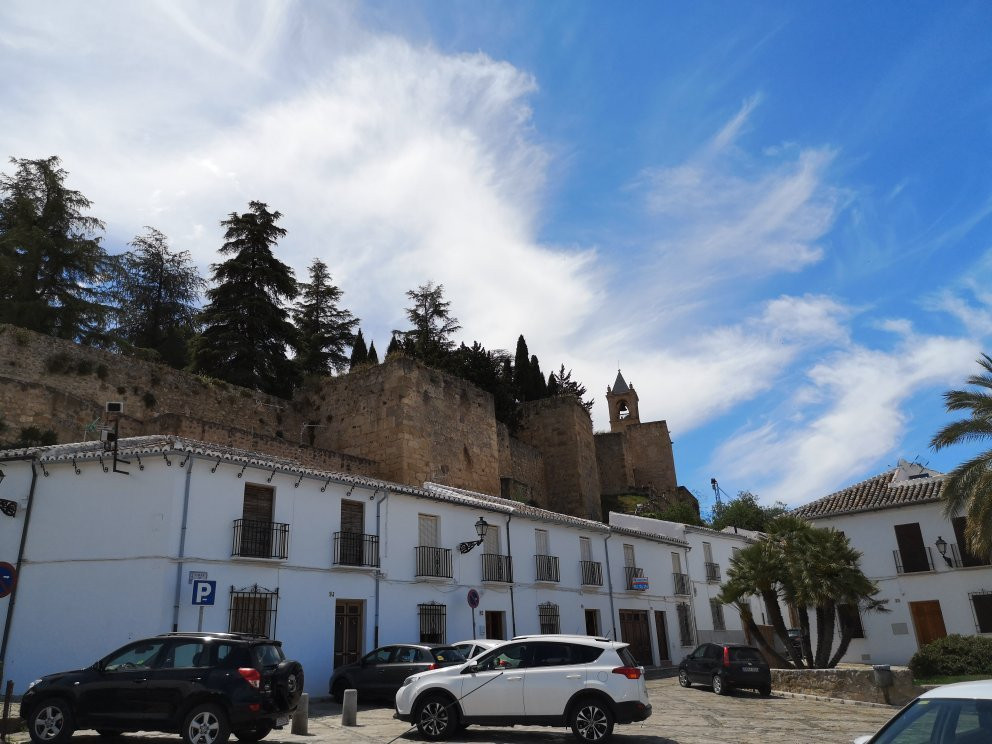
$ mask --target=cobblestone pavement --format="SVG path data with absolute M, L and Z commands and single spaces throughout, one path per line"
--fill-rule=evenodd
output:
M 725 697 L 717 696 L 707 688 L 681 689 L 674 678 L 647 682 L 654 714 L 645 722 L 617 727 L 614 740 L 617 744 L 803 744 L 850 743 L 855 736 L 874 732 L 896 711 L 892 709 L 793 698 L 776 695 L 766 699 L 744 690 Z M 288 728 L 273 732 L 263 741 L 267 744 L 383 744 L 422 741 L 415 731 L 394 718 L 391 707 L 364 705 L 359 707 L 357 727 L 343 727 L 340 723 L 340 706 L 326 701 L 311 702 L 308 735 L 292 735 Z M 450 742 L 465 744 L 565 744 L 576 741 L 568 730 L 539 727 L 491 728 L 471 727 Z M 158 734 L 125 735 L 122 744 L 163 744 L 162 737 L 178 742 L 178 737 Z M 107 744 L 92 732 L 81 732 L 72 738 L 72 744 Z M 25 733 L 18 733 L 7 739 L 19 744 L 29 741 Z

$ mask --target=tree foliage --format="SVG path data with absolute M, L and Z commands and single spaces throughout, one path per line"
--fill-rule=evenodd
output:
M 154 351 L 158 356 L 173 367 L 182 368 L 189 362 L 188 345 L 196 330 L 197 303 L 206 284 L 192 263 L 188 251 L 174 252 L 170 250 L 166 236 L 152 227 L 145 227 L 145 234 L 137 236 L 130 244 L 131 249 L 119 257 L 120 272 L 111 283 L 110 293 L 114 300 L 113 318 L 115 325 L 113 335 L 125 345 Z
M 721 587 L 720 601 L 737 607 L 753 638 L 774 658 L 781 663 L 799 668 L 833 668 L 846 652 L 852 638 L 853 628 L 840 620 L 841 606 L 853 606 L 862 611 L 886 611 L 878 598 L 878 586 L 866 577 L 860 567 L 860 554 L 843 534 L 834 530 L 818 528 L 789 515 L 783 515 L 772 521 L 764 538 L 738 552 L 732 559 L 726 580 Z M 752 595 L 761 600 L 775 633 L 788 655 L 788 660 L 766 641 L 757 628 L 748 599 Z M 782 614 L 780 602 L 786 602 L 796 609 L 801 631 L 801 651 L 794 648 Z M 817 635 L 815 648 L 810 633 L 810 611 L 815 612 Z M 835 631 L 839 624 L 841 637 L 837 649 L 833 648 Z
M 287 231 L 277 225 L 282 213 L 270 211 L 263 202 L 251 201 L 247 213 L 232 213 L 220 224 L 227 229 L 221 253 L 230 257 L 224 262 L 212 265 L 215 286 L 207 292 L 209 303 L 202 312 L 203 332 L 197 343 L 194 360 L 196 370 L 235 384 L 277 395 L 289 396 L 298 378 L 297 369 L 287 356 L 287 349 L 296 344 L 295 329 L 282 302 L 297 297 L 297 286 L 292 270 L 274 256 L 273 249 Z
M 319 259 L 314 259 L 309 267 L 309 282 L 299 283 L 300 296 L 293 312 L 293 318 L 296 328 L 297 363 L 302 373 L 312 375 L 327 375 L 344 370 L 349 364 L 349 356 L 345 350 L 355 342 L 354 330 L 359 321 L 347 310 L 339 306 L 343 291 L 332 283 L 327 265 Z
M 104 340 L 104 326 L 109 309 L 102 289 L 113 263 L 101 245 L 98 233 L 105 227 L 99 219 L 85 214 L 92 203 L 79 192 L 68 188 L 65 183 L 68 175 L 57 156 L 41 159 L 10 159 L 15 168 L 14 175 L 0 174 L 0 320 L 43 333 L 84 343 L 98 343 Z
M 763 506 L 759 504 L 756 496 L 748 491 L 740 491 L 736 498 L 730 500 L 714 506 L 710 525 L 713 529 L 720 530 L 729 527 L 763 532 L 767 530 L 772 521 L 786 512 L 788 507 L 783 503 L 777 502 L 771 506 Z
M 492 395 L 494 403 L 495 418 L 513 429 L 518 422 L 519 410 L 515 396 L 515 386 L 509 361 L 509 355 L 503 351 L 488 351 L 478 342 L 474 342 L 471 348 L 462 343 L 453 355 L 451 371 Z
M 450 302 L 444 299 L 444 284 L 435 285 L 431 280 L 414 290 L 405 292 L 411 304 L 405 310 L 407 318 L 411 325 L 410 329 L 393 331 L 404 340 L 404 351 L 429 365 L 444 368 L 448 360 L 448 356 L 454 344 L 450 336 L 462 328 L 450 313 Z
M 584 400 L 587 391 L 584 385 L 572 379 L 572 370 L 566 371 L 563 363 L 557 374 L 552 373 L 553 380 L 548 384 L 547 389 L 553 390 L 554 397 L 573 397 L 588 412 L 590 412 L 594 403 L 592 399 Z
M 353 370 L 362 365 L 368 363 L 368 349 L 366 345 L 362 331 L 359 329 L 353 341 L 349 370 Z
M 989 556 L 992 552 L 992 450 L 987 449 L 957 466 L 945 477 L 941 491 L 945 515 L 949 519 L 963 512 L 967 515 L 965 534 L 970 551 L 976 555 Z M 944 395 L 945 408 L 951 413 L 965 412 L 967 416 L 944 426 L 932 437 L 931 446 L 936 451 L 959 443 L 984 443 L 992 440 L 992 357 L 983 353 L 977 362 L 983 371 L 968 378 L 966 383 L 976 389 L 947 391 Z

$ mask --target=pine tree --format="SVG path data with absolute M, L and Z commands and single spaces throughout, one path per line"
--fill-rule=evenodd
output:
M 371 364 L 378 365 L 379 361 L 378 354 L 375 348 L 374 341 L 369 345 L 368 356 L 368 362 Z
M 361 329 L 359 329 L 353 343 L 351 356 L 349 370 L 353 370 L 357 367 L 368 362 L 368 352 L 364 338 Z
M 395 332 L 391 337 L 390 343 L 388 344 L 386 353 L 385 358 L 387 359 L 394 353 L 402 351 L 402 346 Z
M 450 336 L 461 328 L 456 318 L 452 317 L 449 312 L 450 302 L 444 300 L 444 284 L 435 285 L 430 281 L 414 290 L 409 290 L 406 294 L 412 304 L 406 309 L 407 318 L 413 327 L 407 331 L 393 331 L 404 338 L 404 349 L 424 362 L 433 366 L 445 367 L 453 345 Z
M 554 397 L 573 397 L 589 413 L 594 403 L 593 399 L 583 400 L 583 396 L 587 393 L 585 386 L 578 382 L 571 379 L 572 370 L 566 371 L 563 363 L 559 371 L 556 376 Z
M 13 176 L 0 175 L 0 320 L 54 336 L 89 343 L 104 341 L 104 326 L 109 309 L 102 287 L 113 267 L 113 262 L 101 245 L 97 233 L 105 227 L 100 220 L 84 214 L 92 203 L 79 192 L 65 187 L 66 173 L 56 155 L 43 159 L 10 159 L 16 169 Z
M 300 299 L 292 313 L 297 332 L 297 362 L 304 374 L 317 375 L 327 375 L 344 370 L 350 361 L 345 349 L 354 343 L 354 329 L 359 321 L 348 310 L 338 307 L 343 292 L 332 283 L 327 265 L 319 259 L 314 259 L 309 268 L 309 282 L 300 284 Z
M 220 252 L 231 257 L 222 263 L 212 265 L 215 286 L 207 292 L 209 302 L 201 316 L 205 329 L 197 342 L 194 357 L 194 369 L 242 386 L 288 397 L 298 379 L 297 367 L 287 358 L 287 348 L 296 345 L 295 330 L 281 301 L 294 299 L 298 292 L 292 269 L 274 256 L 273 249 L 287 231 L 276 224 L 282 215 L 277 211 L 271 213 L 265 203 L 251 201 L 247 213 L 232 213 L 220 224 L 226 228 L 225 241 Z
M 166 236 L 154 228 L 146 227 L 146 233 L 136 237 L 129 245 L 133 248 L 119 258 L 120 271 L 110 290 L 116 305 L 113 314 L 116 324 L 113 334 L 126 345 L 152 350 L 173 367 L 182 368 L 188 363 L 188 346 L 196 331 L 197 302 L 206 284 L 192 263 L 188 251 L 170 252 Z

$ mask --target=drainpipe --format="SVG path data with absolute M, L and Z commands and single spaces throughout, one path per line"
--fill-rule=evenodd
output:
M 379 631 L 380 597 L 381 561 L 381 552 L 380 554 L 380 565 L 376 569 L 374 575 L 375 579 L 374 602 L 374 641 L 373 648 L 379 647 Z M 380 539 L 381 511 L 381 505 L 390 493 L 386 488 L 384 495 L 376 503 L 376 527 L 377 547 L 381 547 L 382 543 Z M 374 490 L 372 498 L 374 498 L 379 489 L 378 487 Z
M 612 532 L 604 539 L 604 545 L 606 556 L 607 573 L 608 587 L 610 603 L 612 631 L 614 641 L 618 640 L 616 626 L 616 614 L 614 604 L 614 594 L 611 574 L 608 543 L 609 539 L 613 536 Z
M 177 633 L 180 608 L 181 581 L 184 566 L 185 548 L 185 543 L 187 528 L 190 493 L 191 473 L 193 461 L 192 452 L 189 452 L 186 470 L 183 509 L 177 568 L 175 586 L 172 631 Z
M 15 566 L 17 577 L 9 597 L 2 641 L 0 641 L 0 680 L 4 680 L 4 672 L 6 656 L 18 586 L 19 586 L 28 528 L 32 511 L 33 501 L 37 479 L 37 470 L 35 464 L 38 458 L 34 455 L 6 458 L 2 461 L 27 460 L 31 461 L 32 476 L 20 542 Z
M 511 623 L 512 631 L 511 638 L 516 636 L 515 614 L 514 591 L 514 582 L 510 582 L 510 589 L 511 611 Z M 506 523 L 507 543 L 507 555 L 512 568 L 512 556 L 510 534 L 510 521 L 512 520 L 513 512 L 509 512 Z

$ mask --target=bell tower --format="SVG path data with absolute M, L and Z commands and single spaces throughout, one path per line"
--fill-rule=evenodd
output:
M 638 396 L 632 385 L 628 385 L 619 370 L 612 388 L 608 386 L 606 395 L 610 414 L 610 422 L 611 432 L 618 432 L 623 431 L 630 425 L 639 423 Z

